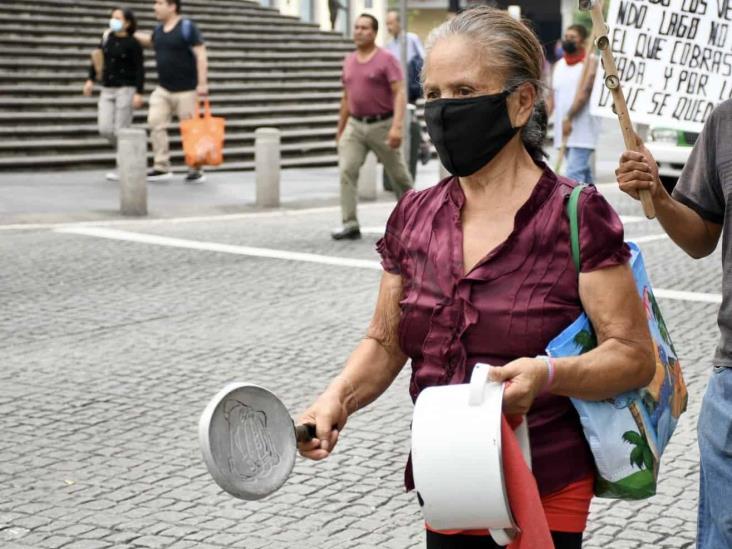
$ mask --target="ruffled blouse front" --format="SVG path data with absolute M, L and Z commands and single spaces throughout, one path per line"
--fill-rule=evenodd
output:
M 424 387 L 468 382 L 474 365 L 479 362 L 500 366 L 518 358 L 544 354 L 545 346 L 581 313 L 576 270 L 572 262 L 566 204 L 575 182 L 557 176 L 543 165 L 544 172 L 526 203 L 516 213 L 513 230 L 506 240 L 481 260 L 469 273 L 463 273 L 463 239 L 461 217 L 465 196 L 457 178 L 449 178 L 427 190 L 406 193 L 390 216 L 384 237 L 376 244 L 385 270 L 402 276 L 404 286 L 398 338 L 403 352 L 411 358 L 412 371 L 410 393 L 414 401 Z M 528 414 L 534 471 L 541 494 L 552 493 L 594 472 L 594 464 L 575 411 L 568 398 L 554 395 L 538 396 Z M 631 255 L 623 240 L 623 228 L 619 217 L 593 186 L 583 190 L 579 201 L 580 223 L 581 272 L 586 272 L 626 263 Z M 408 489 L 414 487 L 409 466 L 405 477 Z

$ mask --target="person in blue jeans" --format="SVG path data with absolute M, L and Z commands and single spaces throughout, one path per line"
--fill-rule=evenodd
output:
M 713 371 L 704 397 L 698 422 L 698 441 L 700 453 L 700 484 L 697 543 L 699 549 L 732 549 L 732 414 L 732 222 L 727 221 L 726 203 L 732 191 L 732 148 L 728 145 L 732 137 L 732 99 L 720 104 L 708 118 L 677 184 L 670 196 L 660 182 L 657 165 L 651 154 L 643 147 L 641 153 L 626 151 L 621 157 L 616 174 L 620 189 L 637 199 L 639 190 L 648 190 L 652 197 L 658 221 L 674 242 L 694 259 L 710 255 L 715 250 L 722 235 L 723 300 L 717 317 L 721 337 L 712 361 Z
M 562 145 L 566 145 L 566 176 L 573 180 L 584 183 L 594 183 L 591 159 L 598 142 L 601 125 L 600 119 L 590 114 L 589 102 L 597 66 L 597 59 L 586 51 L 584 46 L 588 38 L 589 33 L 583 25 L 575 24 L 566 29 L 562 43 L 563 55 L 554 65 L 551 82 L 551 92 L 547 99 L 548 111 L 554 118 L 554 145 L 558 150 Z

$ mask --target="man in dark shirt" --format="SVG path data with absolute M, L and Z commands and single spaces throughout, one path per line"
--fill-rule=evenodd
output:
M 136 33 L 136 37 L 143 46 L 154 47 L 159 80 L 159 84 L 151 95 L 148 118 L 154 155 L 154 167 L 148 174 L 148 181 L 158 181 L 171 178 L 170 154 L 167 130 L 174 112 L 180 120 L 192 118 L 194 114 L 196 101 L 208 95 L 206 49 L 201 35 L 195 24 L 189 19 L 181 17 L 181 0 L 155 0 L 155 16 L 160 23 L 151 34 Z M 201 169 L 190 169 L 186 177 L 186 182 L 202 182 L 204 177 Z
M 702 549 L 732 548 L 732 506 L 729 501 L 732 488 L 732 224 L 727 206 L 732 198 L 732 149 L 729 145 L 732 134 L 732 99 L 719 105 L 707 120 L 672 194 L 668 193 L 660 182 L 657 164 L 646 148 L 642 153 L 625 151 L 616 174 L 621 189 L 637 199 L 639 190 L 648 190 L 651 194 L 658 221 L 672 240 L 692 258 L 702 258 L 714 252 L 722 235 L 722 303 L 717 316 L 721 336 L 711 364 L 714 368 L 702 403 L 697 426 L 700 455 L 700 485 L 697 532 L 697 548 Z

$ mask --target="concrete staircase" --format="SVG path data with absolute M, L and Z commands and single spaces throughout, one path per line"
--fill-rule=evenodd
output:
M 184 0 L 184 13 L 196 21 L 204 36 L 209 51 L 209 80 L 214 114 L 228 119 L 224 169 L 253 169 L 254 130 L 265 125 L 281 129 L 283 167 L 335 165 L 337 161 L 334 138 L 341 90 L 340 71 L 343 56 L 352 49 L 352 43 L 338 34 L 319 31 L 316 25 L 308 24 L 245 0 Z M 84 98 L 80 92 L 88 73 L 89 53 L 98 43 L 117 0 L 1 0 L 0 5 L 0 52 L 0 171 L 8 171 L 113 167 L 115 154 L 107 142 L 98 136 L 96 124 L 96 97 Z M 155 24 L 151 0 L 128 0 L 123 4 L 135 10 L 141 30 L 152 30 Z M 146 100 L 157 82 L 152 51 L 146 51 Z M 180 167 L 183 163 L 178 131 L 173 127 L 170 131 L 174 164 Z M 135 125 L 145 126 L 145 109 L 135 112 Z

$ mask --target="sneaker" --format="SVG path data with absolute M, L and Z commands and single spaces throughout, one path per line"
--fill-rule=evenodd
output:
M 171 179 L 173 176 L 171 172 L 165 172 L 154 169 L 147 172 L 147 180 L 151 182 L 162 181 Z
M 107 181 L 119 181 L 120 178 L 118 173 L 116 172 L 108 172 L 105 177 Z
M 190 169 L 187 174 L 184 180 L 185 183 L 203 183 L 205 180 L 205 176 L 203 170 Z

